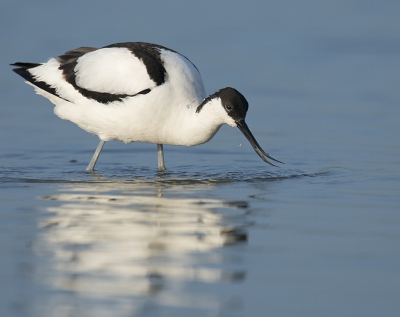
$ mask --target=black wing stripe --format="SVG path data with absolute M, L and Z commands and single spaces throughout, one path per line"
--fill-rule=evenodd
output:
M 81 94 L 87 98 L 95 100 L 100 103 L 107 104 L 116 101 L 122 101 L 124 98 L 131 97 L 141 94 L 146 94 L 150 92 L 150 89 L 145 89 L 134 95 L 105 93 L 93 91 L 80 87 L 76 83 L 76 79 L 75 68 L 77 64 L 77 60 L 82 56 L 87 53 L 97 50 L 99 48 L 87 47 L 82 47 L 69 51 L 62 55 L 56 58 L 60 63 L 59 69 L 63 72 L 64 79 L 76 89 Z M 170 49 L 160 45 L 141 42 L 129 42 L 125 43 L 118 43 L 107 46 L 104 48 L 119 47 L 123 47 L 129 49 L 131 53 L 141 60 L 146 67 L 147 72 L 150 78 L 155 82 L 157 86 L 162 85 L 165 81 L 167 74 L 162 61 L 160 49 L 166 50 L 180 54 Z M 27 69 L 39 66 L 42 64 L 28 63 L 16 63 L 12 66 L 17 66 L 18 68 L 14 69 L 15 72 L 36 86 L 58 97 L 63 98 L 57 94 L 56 89 L 52 87 L 45 82 L 37 80 Z M 191 64 L 197 69 L 193 63 Z
M 151 79 L 155 82 L 157 86 L 162 85 L 165 81 L 166 71 L 162 62 L 160 48 L 170 50 L 159 45 L 141 42 L 127 42 L 125 43 L 118 43 L 107 46 L 104 48 L 111 48 L 115 47 L 120 48 L 126 48 L 130 50 L 132 54 L 142 61 L 146 68 L 148 74 Z
M 82 47 L 66 52 L 65 54 L 58 57 L 57 58 L 60 63 L 59 69 L 63 71 L 63 75 L 66 81 L 70 84 L 81 94 L 85 97 L 91 99 L 95 100 L 100 103 L 107 104 L 111 102 L 117 101 L 121 101 L 125 98 L 134 96 L 135 95 L 121 94 L 115 94 L 99 92 L 89 90 L 81 87 L 76 84 L 76 79 L 75 68 L 77 64 L 77 60 L 82 56 L 87 53 L 97 50 L 97 48 L 89 47 Z M 143 92 L 139 92 L 140 95 Z

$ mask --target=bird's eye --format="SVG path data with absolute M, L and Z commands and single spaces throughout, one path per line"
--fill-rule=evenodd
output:
M 232 106 L 230 105 L 225 105 L 226 110 L 231 111 L 232 110 Z

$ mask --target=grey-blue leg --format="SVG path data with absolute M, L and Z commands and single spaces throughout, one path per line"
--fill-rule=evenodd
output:
M 93 171 L 96 163 L 100 154 L 101 151 L 104 145 L 104 143 L 106 142 L 101 140 L 97 147 L 97 148 L 89 164 L 86 169 L 88 171 Z
M 158 162 L 158 167 L 159 171 L 164 171 L 166 169 L 164 161 L 164 157 L 163 146 L 162 144 L 157 144 Z

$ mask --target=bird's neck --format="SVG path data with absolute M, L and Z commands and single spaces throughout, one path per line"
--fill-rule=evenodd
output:
M 177 145 L 193 146 L 205 143 L 212 139 L 224 122 L 223 122 L 213 113 L 212 108 L 207 108 L 196 114 L 196 106 L 189 106 L 180 118 L 175 118 L 173 125 L 177 128 L 172 131 L 168 131 L 170 139 L 176 140 Z

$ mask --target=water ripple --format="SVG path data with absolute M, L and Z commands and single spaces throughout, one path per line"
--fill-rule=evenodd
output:
M 153 169 L 123 169 L 119 170 L 113 169 L 106 171 L 99 172 L 63 171 L 11 170 L 4 168 L 0 168 L 0 184 L 7 185 L 15 184 L 44 183 L 74 184 L 101 183 L 134 183 L 139 182 L 143 184 L 165 186 L 184 185 L 188 186 L 195 185 L 213 185 L 235 183 L 259 183 L 309 178 L 317 178 L 336 177 L 345 171 L 338 168 L 309 173 L 299 170 L 280 169 L 277 171 L 261 171 L 258 169 L 251 169 L 236 171 L 219 168 L 208 169 L 201 172 L 195 171 L 173 171 L 159 172 Z

